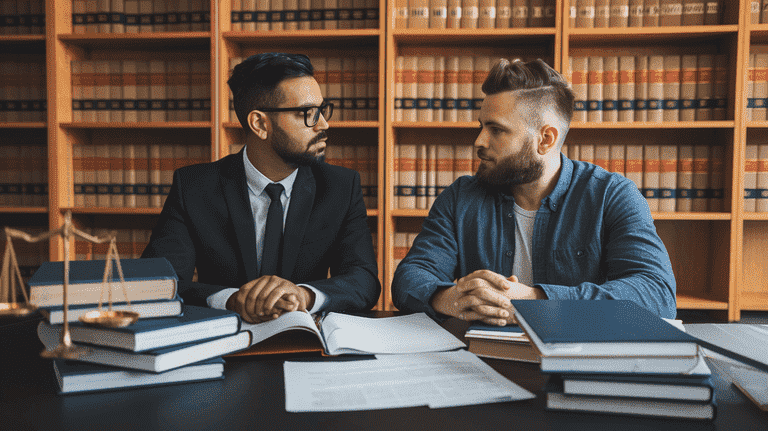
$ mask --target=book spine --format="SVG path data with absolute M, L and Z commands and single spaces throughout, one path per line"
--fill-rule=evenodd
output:
M 341 87 L 342 109 L 340 109 L 338 113 L 339 115 L 338 119 L 346 121 L 353 120 L 356 118 L 354 102 L 356 94 L 355 85 L 355 59 L 350 57 L 342 58 L 342 83 Z
M 610 147 L 609 171 L 615 173 L 626 176 L 626 146 L 619 144 L 611 144 Z
M 149 60 L 150 84 L 150 122 L 165 122 L 167 118 L 166 104 L 167 100 L 166 66 L 166 62 L 162 60 Z
M 760 23 L 760 9 L 761 4 L 760 0 L 752 0 L 749 2 L 750 12 L 750 24 L 756 24 Z
M 665 85 L 664 80 L 665 76 L 664 69 L 664 56 L 649 56 L 649 73 L 648 96 L 646 104 L 647 112 L 647 121 L 652 122 L 663 122 L 663 101 Z
M 715 145 L 710 148 L 710 188 L 708 209 L 712 212 L 721 212 L 724 208 L 724 188 L 725 165 L 723 160 L 724 156 L 724 147 Z
M 544 27 L 545 17 L 545 11 L 544 0 L 530 0 L 529 9 L 528 27 L 533 28 L 537 28 Z
M 458 56 L 449 56 L 446 61 L 445 84 L 445 91 L 444 100 L 442 105 L 444 113 L 443 114 L 444 121 L 449 122 L 457 122 L 458 120 L 459 77 L 459 71 L 460 61 Z
M 479 4 L 478 0 L 461 0 L 462 8 L 462 14 L 460 20 L 460 28 L 477 28 L 478 24 L 479 14 L 478 6 Z
M 417 159 L 417 149 L 415 144 L 401 144 L 399 147 L 399 199 L 398 208 L 403 209 L 416 209 L 416 192 Z
M 759 144 L 758 147 L 757 177 L 756 186 L 757 191 L 755 197 L 756 205 L 756 212 L 761 212 L 763 213 L 768 212 L 768 144 Z
M 707 211 L 708 203 L 708 191 L 710 187 L 709 183 L 710 157 L 709 145 L 695 145 L 693 151 L 694 151 L 693 166 L 693 179 L 692 181 L 693 193 L 691 210 L 695 212 L 703 212 Z
M 405 56 L 403 66 L 403 96 L 402 101 L 403 121 L 412 122 L 417 121 L 418 117 L 416 102 L 418 95 L 418 65 L 419 57 L 415 56 Z
M 135 208 L 137 195 L 136 190 L 137 183 L 136 180 L 136 144 L 126 144 L 123 149 L 122 167 L 123 175 L 122 184 L 123 182 L 124 196 L 124 206 L 130 208 Z
M 644 6 L 643 21 L 643 27 L 658 27 L 659 25 L 660 5 L 659 0 L 645 0 Z
M 123 122 L 124 118 L 122 102 L 124 98 L 122 80 L 122 68 L 121 61 L 117 60 L 111 60 L 108 62 L 109 96 L 109 103 L 108 110 L 110 122 Z
M 435 58 L 432 56 L 418 56 L 417 87 L 417 98 L 415 103 L 417 115 L 417 121 L 424 122 L 429 122 L 433 121 L 432 99 L 434 95 L 434 84 Z
M 751 112 L 751 121 L 766 121 L 766 98 L 768 98 L 768 53 L 755 53 L 753 92 L 753 102 Z
M 635 60 L 635 121 L 640 122 L 648 121 L 647 110 L 649 78 L 648 60 L 649 60 L 648 56 L 637 56 Z
M 479 0 L 478 8 L 479 6 L 478 28 L 495 28 L 496 10 L 496 0 Z
M 328 77 L 327 68 L 327 61 L 325 57 L 310 57 L 310 61 L 313 66 L 314 72 L 314 77 L 320 89 L 322 95 L 328 96 L 327 88 L 328 86 L 327 81 Z M 242 58 L 238 57 L 236 65 L 242 62 Z M 237 118 L 234 115 L 233 118 Z
M 174 144 L 160 143 L 160 165 L 159 198 L 160 201 L 158 207 L 162 208 L 169 192 L 173 177 L 173 174 L 176 167 L 176 161 L 175 154 L 181 155 L 183 161 L 183 150 L 179 148 L 180 144 Z
M 649 206 L 651 212 L 655 212 L 659 211 L 660 179 L 660 149 L 659 145 L 646 145 L 644 149 L 643 170 L 643 193 Z
M 108 105 L 110 92 L 109 83 L 109 62 L 104 60 L 99 60 L 94 62 L 95 71 L 94 78 L 94 90 L 96 107 L 95 112 L 95 122 L 109 122 L 110 115 L 109 117 Z
M 110 189 L 110 170 L 111 166 L 110 159 L 110 146 L 108 143 L 100 142 L 96 142 L 95 145 L 94 171 L 95 169 L 97 187 L 96 185 L 96 203 L 98 207 L 109 207 L 111 201 L 109 193 Z
M 73 172 L 74 198 L 74 206 L 77 208 L 81 208 L 85 206 L 84 185 L 85 181 L 83 153 L 83 145 L 77 143 L 73 143 L 72 148 Z
M 572 160 L 581 160 L 580 149 L 580 144 L 573 144 L 573 143 L 567 145 L 567 157 Z
M 701 0 L 683 0 L 682 25 L 686 26 L 697 25 L 704 25 L 705 21 L 704 17 L 705 13 L 705 2 Z
M 594 3 L 595 10 L 594 14 L 593 27 L 596 28 L 607 28 L 610 23 L 610 0 L 595 0 Z
M 662 26 L 678 26 L 682 25 L 682 0 L 660 0 L 659 25 Z
M 454 147 L 449 144 L 438 144 L 436 151 L 436 190 L 435 195 L 438 195 L 453 183 L 454 177 Z
M 585 144 L 581 143 L 583 144 L 579 144 L 580 160 L 585 162 L 595 164 L 595 146 L 592 144 Z
M 726 119 L 728 88 L 728 57 L 723 54 L 715 55 L 713 91 L 714 105 L 712 113 L 713 120 L 717 121 L 721 121 Z
M 603 78 L 603 57 L 595 56 L 589 57 L 588 86 L 588 114 L 587 118 L 589 122 L 602 122 Z
M 354 92 L 353 111 L 354 115 L 353 119 L 359 121 L 364 121 L 368 119 L 368 100 L 369 96 L 368 73 L 369 62 L 367 57 L 358 57 L 354 59 Z
M 744 172 L 744 212 L 756 212 L 757 194 L 757 183 L 758 159 L 758 144 L 747 144 L 746 149 L 745 158 L 746 160 Z
M 461 0 L 447 0 L 447 11 L 446 28 L 461 28 L 462 8 L 462 4 Z
M 404 67 L 404 56 L 397 56 L 395 60 L 395 67 L 394 88 L 395 96 L 393 109 L 394 111 L 394 121 L 403 121 L 403 93 Z
M 430 5 L 429 28 L 442 29 L 446 28 L 447 24 L 447 19 L 448 15 L 447 8 L 448 3 L 447 0 L 431 0 Z
M 394 145 L 392 149 L 392 171 L 391 175 L 393 187 L 393 199 L 390 200 L 392 209 L 399 209 L 400 189 L 401 184 L 400 175 L 401 167 L 400 149 L 400 145 Z
M 609 27 L 616 28 L 624 28 L 629 26 L 629 0 L 610 0 L 610 18 Z
M 115 208 L 120 208 L 125 206 L 125 202 L 123 193 L 124 189 L 124 175 L 125 175 L 123 167 L 124 162 L 123 145 L 117 144 L 113 144 L 109 146 L 109 162 L 110 168 L 109 175 L 110 179 L 109 182 L 110 186 L 109 195 L 109 206 Z
M 643 27 L 644 5 L 644 0 L 629 0 L 629 12 L 628 27 Z
M 755 72 L 756 54 L 754 53 L 750 53 L 747 74 L 747 81 L 745 85 L 745 95 L 747 100 L 747 104 L 745 112 L 746 120 L 751 122 L 753 118 L 753 112 L 755 107 L 756 101 L 754 97 Z
M 680 145 L 678 149 L 678 160 L 677 171 L 678 169 L 676 192 L 676 212 L 692 212 L 693 184 L 693 145 Z
M 408 28 L 417 28 L 421 29 L 429 27 L 429 0 L 409 0 L 408 24 Z
M 152 32 L 163 32 L 168 31 L 167 18 L 167 2 L 161 1 L 153 1 L 152 4 L 153 8 L 152 19 Z
M 666 55 L 664 58 L 664 86 L 663 117 L 663 122 L 675 122 L 679 121 L 679 115 L 680 83 L 681 59 L 679 55 Z
M 469 145 L 464 145 L 458 144 L 454 146 L 454 153 L 455 157 L 454 162 L 454 181 L 463 176 L 472 174 L 473 147 Z
M 82 62 L 79 60 L 72 60 L 71 63 L 72 97 L 72 122 L 78 122 L 83 121 L 83 112 L 82 108 L 84 85 L 83 78 L 81 70 L 82 66 Z M 0 76 L 7 74 L 0 70 Z M 0 63 L 0 68 L 4 67 L 4 63 Z
M 631 56 L 623 56 L 619 58 L 619 83 L 618 87 L 619 91 L 618 99 L 618 121 L 625 122 L 633 122 L 635 117 L 635 57 Z
M 594 149 L 594 164 L 608 171 L 610 170 L 610 145 L 606 144 L 595 144 Z
M 586 122 L 588 110 L 588 67 L 589 57 L 572 57 L 571 79 L 574 96 L 574 104 L 573 121 L 578 122 Z
M 721 1 L 707 1 L 705 5 L 705 25 L 716 25 L 721 23 L 722 19 L 720 10 L 722 5 Z
M 696 121 L 707 121 L 712 120 L 713 116 L 712 112 L 713 110 L 711 100 L 713 96 L 714 72 L 714 59 L 711 54 L 698 55 L 697 82 L 697 98 Z
M 446 60 L 444 56 L 436 56 L 435 60 L 434 89 L 432 101 L 433 121 L 440 122 L 444 121 L 443 108 L 443 103 L 445 96 L 445 86 Z
M 415 209 L 427 209 L 428 193 L 427 194 L 428 180 L 428 146 L 425 144 L 420 144 L 416 146 L 417 150 L 416 169 L 416 185 L 415 192 L 416 196 Z
M 768 23 L 768 0 L 763 0 L 761 6 L 761 13 L 760 22 L 763 23 Z
M 512 10 L 512 0 L 496 0 L 496 16 L 494 24 L 494 28 L 509 28 L 511 24 Z
M 512 15 L 510 21 L 510 28 L 524 28 L 528 26 L 529 15 L 528 2 L 527 0 L 511 0 L 512 8 Z
M 643 149 L 642 145 L 637 145 L 631 144 L 626 146 L 626 152 L 625 175 L 627 178 L 634 182 L 639 191 L 643 189 Z
M 270 31 L 283 31 L 285 28 L 285 4 L 283 0 L 270 0 L 270 20 L 269 18 Z M 341 8 L 341 2 L 339 2 L 339 3 Z M 345 10 L 349 10 L 348 8 Z
M 660 145 L 659 187 L 659 211 L 666 212 L 674 212 L 676 205 L 675 193 L 677 186 L 677 146 L 673 145 Z
M 595 12 L 595 0 L 576 0 L 577 12 L 576 10 L 575 28 L 593 28 L 595 20 L 596 13 Z
M 490 71 L 491 65 L 491 61 L 489 56 L 479 56 L 474 59 L 473 81 L 472 92 L 473 99 L 472 102 L 472 121 L 478 121 L 483 100 L 485 95 L 482 90 L 482 86 Z
M 471 122 L 473 118 L 473 94 L 474 58 L 471 56 L 459 56 L 458 88 L 458 97 L 457 101 L 458 117 L 458 122 Z
M 679 121 L 695 121 L 695 109 L 697 105 L 696 98 L 696 90 L 697 84 L 696 80 L 697 70 L 697 55 L 683 55 L 681 59 L 680 88 Z
M 619 65 L 618 57 L 612 56 L 604 57 L 603 87 L 602 122 L 616 122 L 618 118 L 619 92 Z

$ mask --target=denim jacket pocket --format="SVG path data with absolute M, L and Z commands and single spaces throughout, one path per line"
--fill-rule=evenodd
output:
M 572 286 L 585 282 L 599 283 L 600 271 L 600 249 L 592 244 L 588 245 L 564 248 L 560 248 L 552 250 L 552 264 L 547 266 L 547 271 L 548 283 L 557 285 Z

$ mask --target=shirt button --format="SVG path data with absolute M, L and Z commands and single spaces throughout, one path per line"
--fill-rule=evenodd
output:
M 508 219 L 509 218 L 512 218 L 513 216 L 513 212 L 512 214 L 511 212 L 507 214 Z
M 507 251 L 506 254 L 507 257 L 512 257 L 513 253 L 512 251 Z
M 579 257 L 583 256 L 584 252 L 582 250 L 578 250 L 576 254 Z

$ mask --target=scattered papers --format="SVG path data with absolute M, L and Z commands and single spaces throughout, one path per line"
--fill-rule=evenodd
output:
M 423 406 L 437 408 L 529 399 L 536 397 L 532 393 L 518 386 L 494 370 L 473 354 L 463 350 L 457 351 L 407 355 L 377 355 L 375 360 L 346 361 L 342 362 L 284 362 L 286 398 L 286 412 L 348 411 Z

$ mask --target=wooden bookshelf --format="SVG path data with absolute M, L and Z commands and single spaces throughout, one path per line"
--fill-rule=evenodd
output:
M 664 53 L 678 50 L 694 53 L 720 53 L 728 55 L 728 103 L 725 120 L 682 122 L 603 123 L 573 122 L 568 140 L 614 139 L 624 143 L 660 142 L 669 144 L 703 142 L 723 147 L 725 155 L 725 199 L 723 212 L 652 212 L 658 231 L 670 251 L 678 284 L 678 309 L 708 310 L 727 320 L 739 320 L 741 310 L 768 310 L 768 254 L 768 213 L 745 212 L 743 194 L 746 143 L 768 142 L 768 121 L 746 121 L 746 87 L 750 47 L 768 44 L 768 24 L 749 24 L 749 1 L 724 2 L 722 25 L 701 26 L 582 29 L 569 27 L 569 0 L 557 0 L 555 27 L 545 28 L 473 29 L 395 29 L 392 21 L 394 1 L 379 1 L 379 28 L 358 29 L 277 31 L 232 31 L 230 2 L 210 0 L 210 31 L 106 34 L 96 33 L 73 34 L 71 1 L 46 2 L 46 35 L 0 35 L 1 56 L 32 53 L 43 58 L 47 66 L 47 115 L 45 122 L 0 124 L 0 134 L 33 132 L 47 137 L 49 194 L 47 207 L 1 207 L 0 214 L 15 221 L 46 219 L 49 228 L 61 226 L 65 210 L 72 210 L 79 225 L 105 227 L 118 222 L 129 222 L 135 227 L 152 228 L 161 208 L 76 207 L 74 203 L 73 172 L 73 145 L 90 142 L 94 134 L 171 136 L 195 134 L 193 143 L 208 146 L 211 161 L 228 155 L 242 137 L 240 124 L 229 118 L 229 91 L 226 82 L 232 57 L 272 50 L 304 53 L 312 57 L 376 56 L 379 67 L 378 119 L 369 121 L 331 121 L 329 135 L 346 139 L 358 135 L 377 148 L 377 206 L 367 211 L 375 235 L 380 276 L 384 290 L 378 309 L 391 309 L 390 285 L 393 272 L 393 233 L 398 229 L 417 233 L 429 210 L 396 209 L 393 205 L 393 151 L 399 141 L 410 135 L 470 146 L 477 135 L 478 122 L 394 122 L 394 92 L 395 60 L 398 55 L 451 55 L 538 56 L 550 60 L 554 68 L 566 74 L 570 56 L 632 53 Z M 168 57 L 205 59 L 210 64 L 210 121 L 115 123 L 73 121 L 70 61 L 98 59 L 156 59 Z M 50 259 L 60 260 L 64 255 L 60 239 L 50 241 Z

